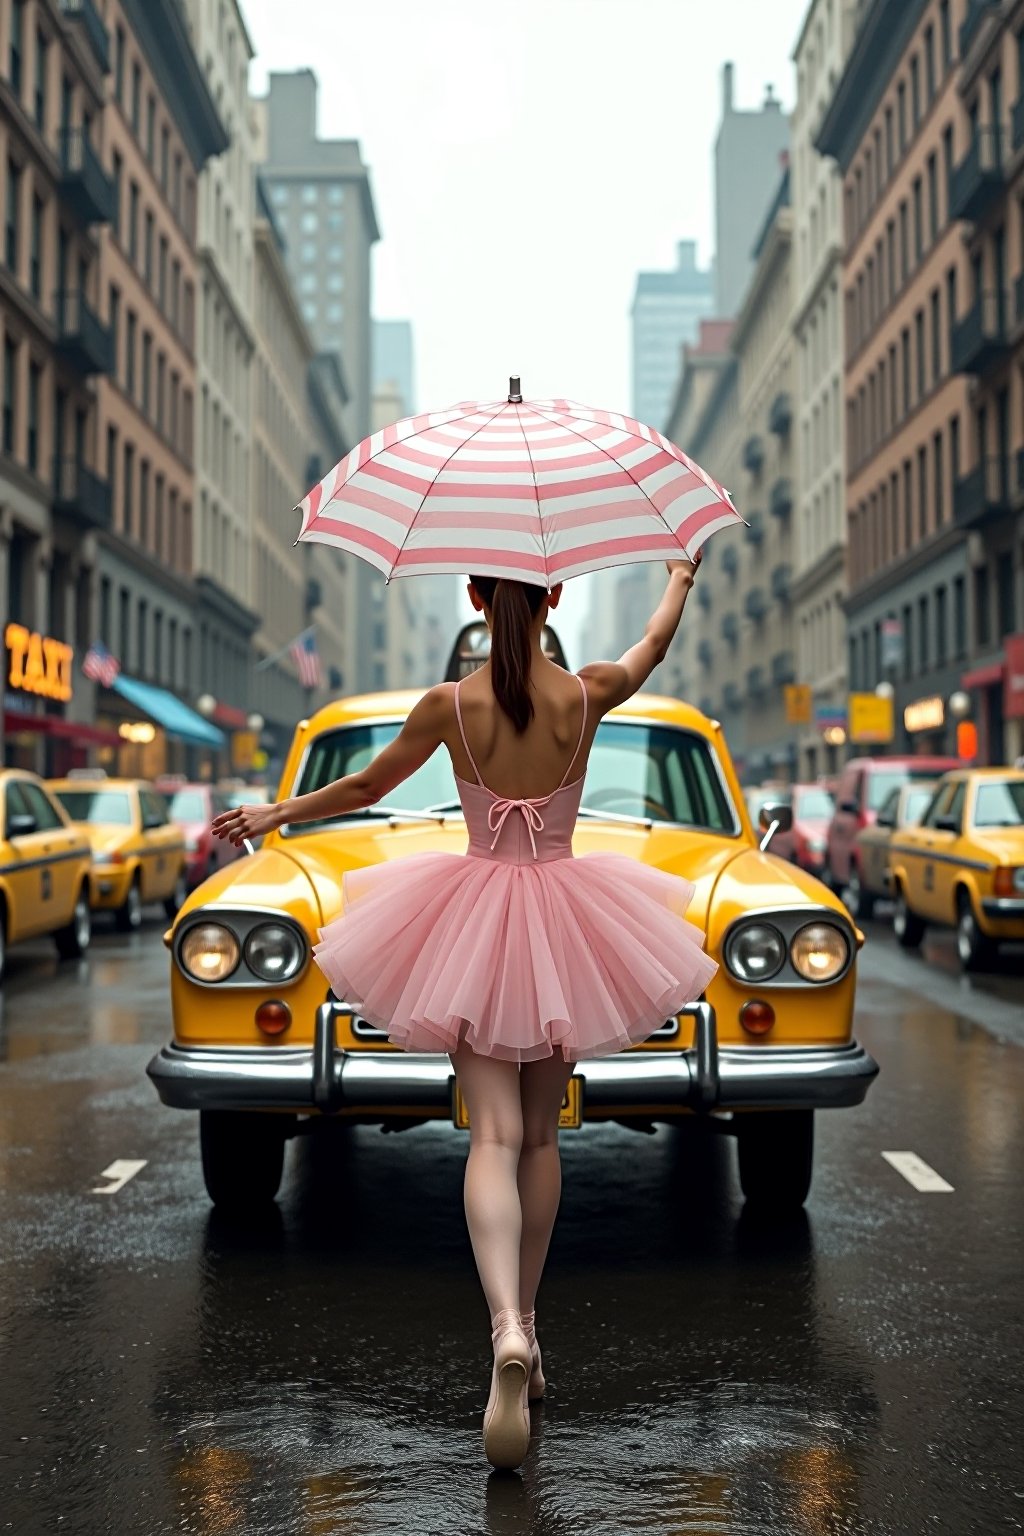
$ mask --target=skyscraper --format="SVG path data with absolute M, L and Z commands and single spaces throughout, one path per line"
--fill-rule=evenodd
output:
M 715 315 L 725 318 L 737 315 L 754 266 L 753 249 L 779 184 L 780 156 L 789 149 L 789 123 L 769 85 L 762 107 L 746 111 L 735 108 L 733 64 L 728 62 L 723 65 L 722 117 L 715 143 Z
M 697 340 L 701 317 L 710 316 L 714 304 L 712 271 L 697 268 L 695 241 L 685 240 L 678 242 L 677 267 L 672 271 L 639 272 L 632 309 L 632 414 L 662 431 L 665 427 L 668 409 L 680 370 L 681 346 Z

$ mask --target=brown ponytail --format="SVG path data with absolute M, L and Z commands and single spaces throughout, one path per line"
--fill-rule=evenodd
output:
M 472 584 L 490 609 L 492 617 L 491 680 L 497 703 L 510 718 L 518 734 L 524 732 L 535 711 L 529 688 L 531 657 L 530 626 L 547 595 L 544 588 L 514 580 L 471 575 Z

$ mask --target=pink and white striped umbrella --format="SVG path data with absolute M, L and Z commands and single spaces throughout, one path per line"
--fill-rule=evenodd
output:
M 330 543 L 367 560 L 390 579 L 417 574 L 470 573 L 515 578 L 550 588 L 564 579 L 613 565 L 694 556 L 706 538 L 720 528 L 742 521 L 725 489 L 657 430 L 617 413 L 590 408 L 565 399 L 524 401 L 514 377 L 507 400 L 461 403 L 445 411 L 405 418 L 361 441 L 298 505 L 302 520 L 298 540 Z

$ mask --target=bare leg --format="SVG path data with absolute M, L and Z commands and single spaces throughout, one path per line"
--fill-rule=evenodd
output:
M 523 1135 L 518 1064 L 478 1054 L 463 1042 L 449 1055 L 470 1113 L 470 1149 L 465 1170 L 464 1203 L 471 1244 L 491 1317 L 506 1308 L 520 1308 L 519 1282 L 522 1217 L 516 1173 Z
M 523 1139 L 518 1168 L 518 1186 L 522 1215 L 522 1234 L 519 1265 L 519 1295 L 521 1312 L 532 1313 L 560 1200 L 561 1180 L 557 1122 L 559 1110 L 574 1063 L 564 1061 L 559 1050 L 550 1057 L 521 1064 L 519 1082 L 522 1110 Z

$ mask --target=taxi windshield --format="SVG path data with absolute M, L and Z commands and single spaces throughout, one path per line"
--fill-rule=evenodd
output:
M 1024 825 L 1024 780 L 1007 780 L 983 784 L 978 787 L 974 818 L 975 828 L 1018 827 Z
M 586 771 L 582 810 L 591 814 L 712 829 L 733 836 L 739 829 L 738 817 L 709 743 L 698 733 L 661 725 L 606 721 L 599 726 Z M 318 789 L 338 778 L 364 769 L 398 734 L 402 721 L 357 724 L 325 732 L 313 740 L 292 793 L 300 794 Z M 457 812 L 459 797 L 449 755 L 443 747 L 387 797 L 387 808 L 412 813 L 434 811 L 441 807 Z M 341 824 L 367 818 L 364 810 L 334 818 L 286 826 L 286 835 L 296 835 L 330 824 Z
M 83 823 L 131 826 L 133 821 L 130 799 L 126 793 L 108 790 L 57 790 L 57 797 L 73 821 Z

